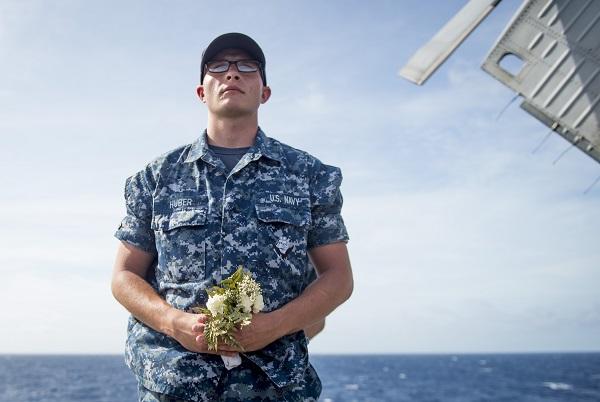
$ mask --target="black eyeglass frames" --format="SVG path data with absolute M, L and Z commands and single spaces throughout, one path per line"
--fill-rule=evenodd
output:
M 208 72 L 215 73 L 223 73 L 228 71 L 231 65 L 231 64 L 235 64 L 238 71 L 242 73 L 249 73 L 258 71 L 261 67 L 261 62 L 254 60 L 214 60 L 206 63 L 206 67 Z

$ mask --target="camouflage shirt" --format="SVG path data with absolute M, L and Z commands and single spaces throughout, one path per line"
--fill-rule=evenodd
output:
M 126 180 L 125 193 L 127 213 L 114 236 L 156 256 L 155 265 L 149 281 L 159 295 L 175 308 L 189 312 L 192 307 L 206 304 L 207 298 L 206 290 L 234 272 L 238 265 L 242 265 L 249 270 L 262 286 L 266 312 L 276 310 L 300 295 L 314 276 L 306 251 L 314 246 L 349 240 L 341 214 L 342 198 L 340 187 L 342 176 L 339 168 L 323 164 L 313 156 L 268 137 L 259 128 L 254 144 L 229 173 L 220 159 L 207 147 L 206 132 L 195 142 L 178 148 L 155 159 L 142 170 Z M 220 356 L 190 352 L 172 338 L 153 330 L 131 316 L 129 321 L 126 348 L 126 362 L 146 388 L 191 400 L 204 389 L 215 386 L 224 367 Z M 259 351 L 243 354 L 262 370 L 278 387 L 297 386 L 304 383 L 304 377 L 311 368 L 308 361 L 307 342 L 304 331 L 282 337 Z

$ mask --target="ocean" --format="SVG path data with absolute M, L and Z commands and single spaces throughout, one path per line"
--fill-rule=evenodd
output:
M 421 355 L 312 355 L 311 359 L 323 382 L 322 402 L 349 402 L 410 401 L 421 402 L 448 401 L 465 402 L 502 401 L 509 402 L 600 401 L 600 353 L 577 353 L 541 354 L 493 354 Z M 137 400 L 135 379 L 126 367 L 122 356 L 110 355 L 104 356 L 0 355 L 0 402 L 125 402 Z

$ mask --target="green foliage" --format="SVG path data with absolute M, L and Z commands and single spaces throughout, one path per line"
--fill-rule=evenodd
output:
M 252 311 L 248 311 L 248 305 L 244 305 L 243 300 L 250 303 L 254 306 L 259 295 L 262 304 L 262 298 L 260 286 L 252 277 L 250 273 L 239 266 L 237 271 L 217 285 L 207 290 L 209 298 L 206 307 L 194 307 L 191 311 L 209 316 L 204 326 L 204 336 L 210 350 L 218 351 L 218 343 L 224 343 L 244 351 L 242 347 L 233 335 L 234 331 L 251 323 Z M 214 315 L 212 309 L 220 312 Z

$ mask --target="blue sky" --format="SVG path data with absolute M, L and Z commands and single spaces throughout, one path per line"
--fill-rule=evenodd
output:
M 600 175 L 600 166 L 578 150 L 569 151 L 555 166 L 552 162 L 569 144 L 553 135 L 536 154 L 531 154 L 548 130 L 513 103 L 499 120 L 496 116 L 514 94 L 480 69 L 481 62 L 521 2 L 505 0 L 424 87 L 417 87 L 396 75 L 399 69 L 465 2 L 460 0 L 434 2 L 406 1 L 318 1 L 142 2 L 27 1 L 5 0 L 0 3 L 0 124 L 3 154 L 0 178 L 4 186 L 0 212 L 3 223 L 0 271 L 4 278 L 1 305 L 0 353 L 122 353 L 127 313 L 110 295 L 110 278 L 117 242 L 112 236 L 124 213 L 123 181 L 155 156 L 198 137 L 206 124 L 206 109 L 195 97 L 201 51 L 213 37 L 225 32 L 240 31 L 255 37 L 267 55 L 267 76 L 274 95 L 260 110 L 260 123 L 266 133 L 343 169 L 344 216 L 351 238 L 349 245 L 355 276 L 355 294 L 328 319 L 327 330 L 310 345 L 316 353 L 502 352 L 600 350 L 600 268 L 599 185 L 585 195 L 581 193 Z

